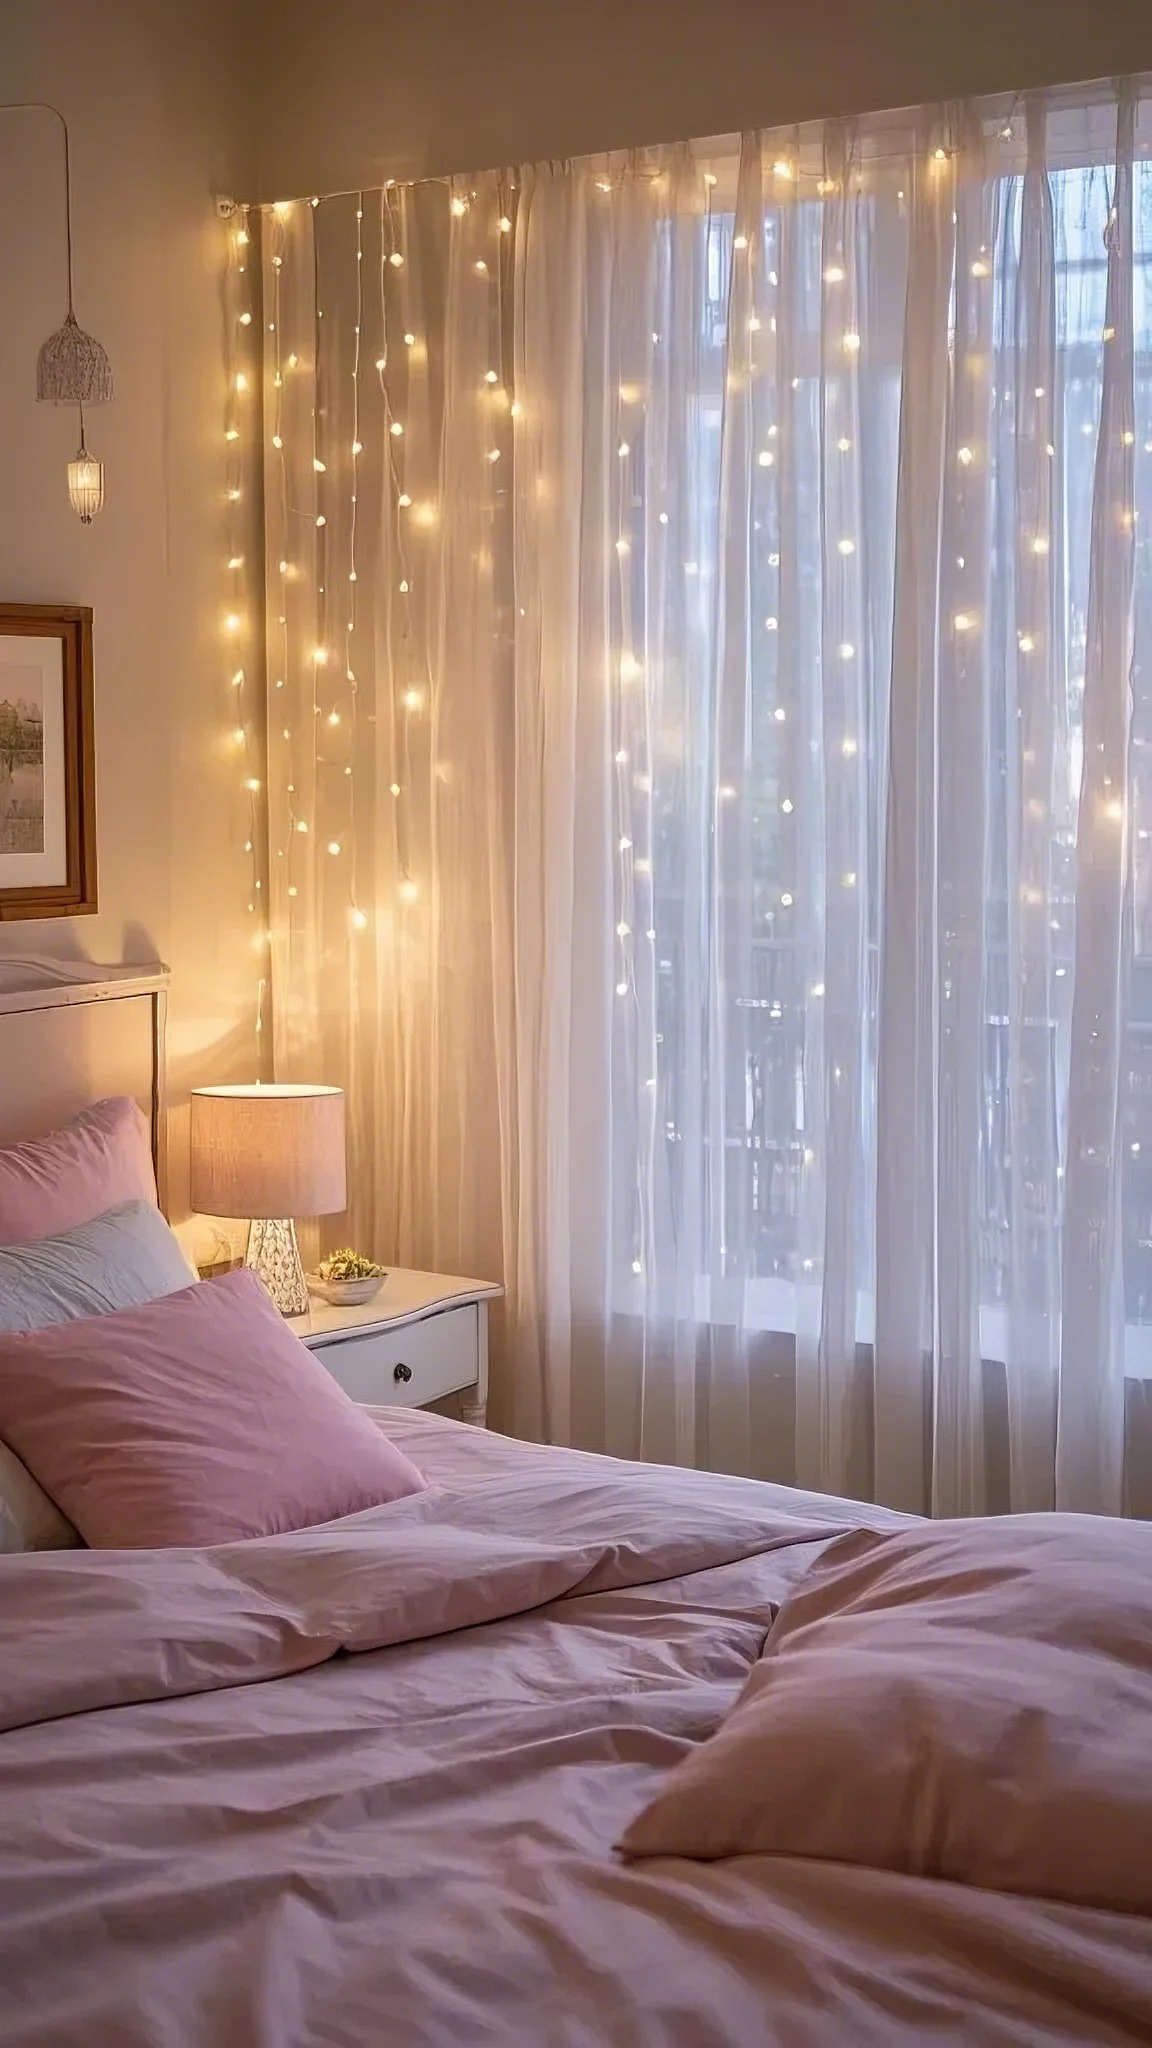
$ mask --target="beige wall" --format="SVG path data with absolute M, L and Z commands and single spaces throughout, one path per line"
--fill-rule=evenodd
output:
M 83 919 L 0 925 L 0 954 L 83 954 L 100 962 L 161 957 L 173 966 L 169 1073 L 178 1100 L 191 1081 L 254 1071 L 254 991 L 260 966 L 249 937 L 246 804 L 235 759 L 224 744 L 229 705 L 220 623 L 226 604 L 220 229 L 211 196 L 247 179 L 237 145 L 246 132 L 244 74 L 228 40 L 233 8 L 171 0 L 5 0 L 0 10 L 0 98 L 54 100 L 73 129 L 77 315 L 108 347 L 116 378 L 115 402 L 90 414 L 89 443 L 106 463 L 107 507 L 87 531 L 68 507 L 64 467 L 76 444 L 76 414 L 35 403 L 35 352 L 65 312 L 60 164 L 56 129 L 44 115 L 0 115 L 0 596 L 11 601 L 73 601 L 93 606 L 96 660 L 100 914 Z M 175 1117 L 176 1204 L 181 1200 L 181 1118 Z
M 262 197 L 271 198 L 454 170 L 467 170 L 1003 89 L 1090 78 L 1152 66 L 1152 0 L 855 0 L 572 0 L 325 0 L 265 0 L 255 106 Z

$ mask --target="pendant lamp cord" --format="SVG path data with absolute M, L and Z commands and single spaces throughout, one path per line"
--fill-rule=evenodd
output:
M 74 320 L 73 285 L 72 204 L 70 160 L 70 137 L 67 122 L 58 108 L 47 102 L 19 102 L 0 103 L 0 113 L 15 111 L 46 111 L 59 122 L 63 141 L 68 309 L 69 318 Z

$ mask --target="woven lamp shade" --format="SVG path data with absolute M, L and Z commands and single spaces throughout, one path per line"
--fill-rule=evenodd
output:
M 96 404 L 111 401 L 113 394 L 113 373 L 107 353 L 97 340 L 81 328 L 70 311 L 64 324 L 48 338 L 39 351 L 37 367 L 37 396 L 40 401 L 62 404 Z
M 248 1085 L 196 1089 L 191 1095 L 191 1206 L 202 1213 L 232 1218 L 279 1219 L 340 1213 L 346 1206 L 345 1143 L 345 1100 L 341 1089 L 302 1084 Z

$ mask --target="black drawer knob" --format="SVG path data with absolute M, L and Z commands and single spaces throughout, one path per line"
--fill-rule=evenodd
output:
M 406 1384 L 411 1381 L 412 1375 L 411 1367 L 402 1362 L 396 1365 L 394 1369 L 394 1378 L 396 1382 Z

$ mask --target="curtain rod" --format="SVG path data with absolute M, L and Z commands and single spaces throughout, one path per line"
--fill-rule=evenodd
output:
M 701 154 L 739 147 L 743 133 L 758 133 L 764 138 L 789 137 L 803 142 L 806 130 L 814 141 L 816 131 L 847 123 L 866 124 L 874 130 L 907 123 L 910 119 L 938 109 L 942 114 L 965 104 L 987 110 L 990 119 L 1012 119 L 1026 98 L 1043 98 L 1049 106 L 1075 108 L 1104 103 L 1124 87 L 1134 90 L 1138 100 L 1152 96 L 1152 71 L 1143 71 L 1124 77 L 1115 76 L 1033 87 L 1019 87 L 966 95 L 897 108 L 815 116 L 789 123 L 753 124 L 749 129 L 701 138 L 619 146 L 541 162 L 597 162 L 606 158 L 647 155 L 659 150 L 691 148 Z M 355 187 L 340 188 L 320 193 L 290 195 L 277 199 L 230 202 L 249 211 L 267 213 L 279 206 L 302 204 L 317 206 L 322 202 L 393 189 L 402 191 L 421 185 L 467 185 L 474 177 L 516 176 L 515 166 L 498 170 L 434 173 L 425 176 L 368 180 Z

